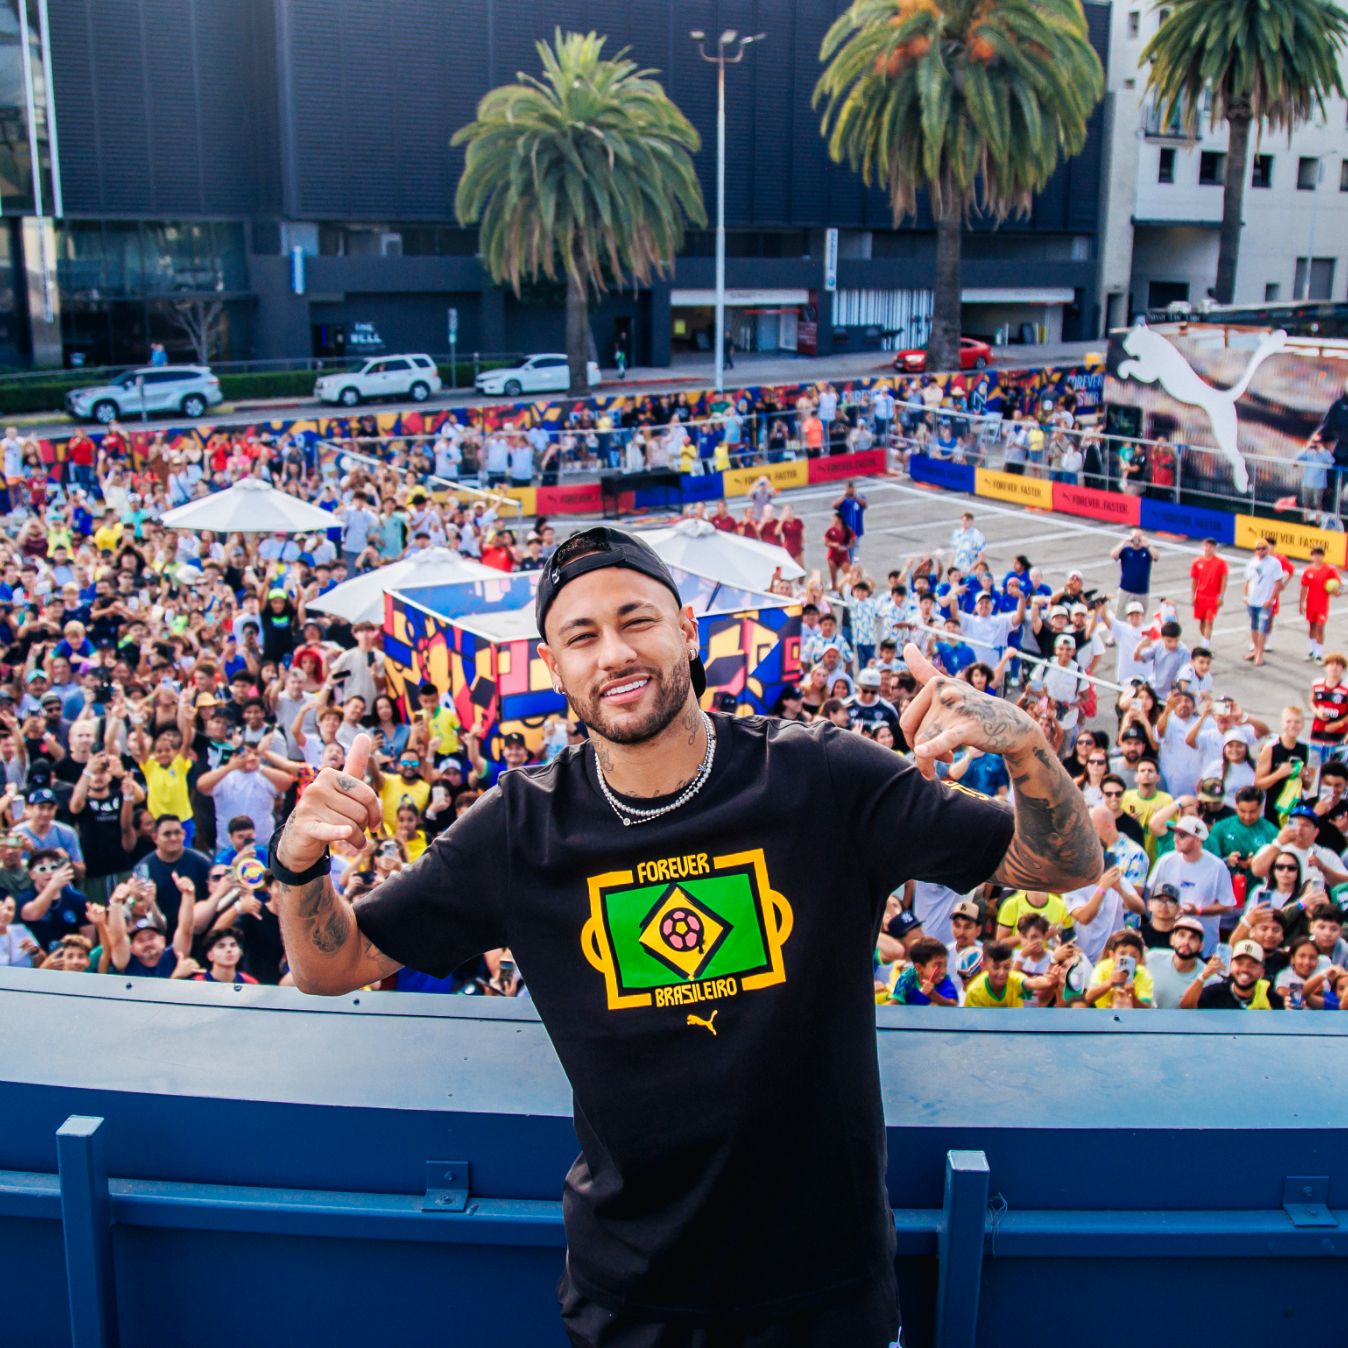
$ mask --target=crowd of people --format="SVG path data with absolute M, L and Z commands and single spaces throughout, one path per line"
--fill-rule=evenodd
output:
M 415 859 L 503 773 L 535 760 L 523 737 L 507 735 L 490 757 L 481 725 L 461 723 L 448 689 L 425 683 L 405 705 L 389 695 L 376 625 L 337 619 L 314 605 L 341 581 L 430 546 L 446 546 L 505 571 L 539 569 L 560 541 L 547 519 L 522 526 L 509 503 L 478 492 L 470 505 L 427 487 L 435 478 L 522 481 L 564 466 L 603 468 L 632 450 L 718 464 L 738 444 L 754 459 L 906 440 L 905 407 L 883 389 L 857 415 L 826 384 L 791 408 L 723 411 L 707 437 L 668 398 L 668 420 L 572 427 L 559 435 L 463 430 L 383 447 L 381 460 L 322 452 L 311 438 L 221 431 L 203 445 L 174 450 L 159 433 L 76 434 L 59 461 L 8 429 L 3 440 L 6 527 L 0 545 L 0 964 L 220 982 L 286 983 L 288 975 L 263 849 L 318 769 L 339 765 L 361 730 L 374 739 L 369 779 L 383 803 L 383 828 L 361 848 L 334 846 L 333 883 L 355 899 Z M 904 754 L 901 714 L 918 687 L 903 654 L 911 642 L 943 673 L 1015 702 L 1036 719 L 1087 797 L 1103 851 L 1102 881 L 1074 894 L 952 892 L 918 881 L 891 897 L 876 943 L 877 1001 L 978 1006 L 1336 1008 L 1348 1001 L 1348 958 L 1338 900 L 1348 882 L 1345 656 L 1324 646 L 1338 572 L 1320 556 L 1299 571 L 1266 541 L 1236 575 L 1210 542 L 1193 562 L 1188 609 L 1152 597 L 1153 546 L 1136 531 L 1114 548 L 1119 582 L 1107 593 L 1089 588 L 1080 570 L 1049 577 L 1026 554 L 995 570 L 973 514 L 965 514 L 943 550 L 889 562 L 864 549 L 865 483 L 841 487 L 803 583 L 773 583 L 802 601 L 801 682 L 784 689 L 775 713 L 793 720 L 825 719 Z M 1259 665 L 1281 599 L 1296 595 L 1316 670 L 1302 705 L 1251 713 L 1231 698 L 1207 641 L 1234 584 L 1250 621 L 1250 663 Z M 167 510 L 246 476 L 262 476 L 329 511 L 333 527 L 310 535 L 218 535 L 164 527 Z M 806 564 L 805 526 L 763 475 L 734 513 L 725 502 L 688 508 L 724 531 L 776 543 Z M 491 952 L 440 980 L 406 969 L 385 982 L 392 989 L 478 995 L 528 995 L 508 950 Z M 997 756 L 968 751 L 941 769 L 951 782 L 995 796 L 1011 789 Z M 584 725 L 555 716 L 545 728 L 543 757 L 583 741 Z

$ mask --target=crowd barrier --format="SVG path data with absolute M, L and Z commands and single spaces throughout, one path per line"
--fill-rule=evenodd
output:
M 1125 528 L 1133 527 L 1195 539 L 1212 538 L 1219 544 L 1251 549 L 1260 536 L 1273 540 L 1276 550 L 1290 557 L 1309 559 L 1312 547 L 1324 548 L 1326 561 L 1335 566 L 1348 565 L 1348 535 L 1296 522 L 1216 510 L 1207 507 L 1085 487 L 952 462 L 914 453 L 908 460 L 909 476 L 917 483 L 1031 508 L 1104 521 Z

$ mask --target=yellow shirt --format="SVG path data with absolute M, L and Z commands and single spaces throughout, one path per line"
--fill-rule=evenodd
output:
M 462 727 L 456 712 L 446 707 L 441 707 L 429 718 L 428 728 L 436 754 L 443 756 L 457 754 L 461 747 L 460 734 Z
M 1140 965 L 1134 970 L 1133 981 L 1134 987 L 1138 1000 L 1149 1005 L 1154 1004 L 1154 984 L 1151 976 L 1145 966 Z M 1105 958 L 1094 967 L 1090 985 L 1095 988 L 1111 982 L 1115 969 L 1115 964 L 1113 958 Z M 1096 1008 L 1107 1008 L 1111 1006 L 1111 997 L 1105 996 L 1094 1003 Z
M 721 440 L 716 446 L 713 453 L 713 470 L 718 471 L 727 471 L 731 469 L 730 450 L 727 443 Z
M 1008 975 L 1007 983 L 1000 997 L 992 989 L 986 972 L 979 974 L 966 986 L 964 1006 L 987 1008 L 1019 1008 L 1026 1005 L 1025 974 L 1013 970 Z
M 102 525 L 93 533 L 93 540 L 97 550 L 105 552 L 113 552 L 119 546 L 124 530 L 121 522 L 115 522 L 111 525 Z
M 188 786 L 188 777 L 192 764 L 186 756 L 178 755 L 166 768 L 152 758 L 141 764 L 147 787 L 147 807 L 155 818 L 165 814 L 173 815 L 186 822 L 193 818 Z
M 698 462 L 698 456 L 696 447 L 691 440 L 685 440 L 680 447 L 678 468 L 681 473 L 692 473 Z
M 407 854 L 409 862 L 414 862 L 424 853 L 428 845 L 424 832 L 417 831 L 410 840 L 403 840 L 403 844 Z
M 1015 930 L 1020 919 L 1028 913 L 1033 913 L 1043 917 L 1050 926 L 1069 931 L 1073 928 L 1072 918 L 1066 904 L 1059 895 L 1051 893 L 1047 895 L 1045 904 L 1040 908 L 1029 901 L 1025 891 L 1021 890 L 1008 896 L 999 907 L 997 917 L 998 924 Z
M 1144 799 L 1139 795 L 1135 787 L 1124 792 L 1122 799 L 1123 811 L 1134 817 L 1142 828 L 1146 839 L 1145 848 L 1150 858 L 1155 861 L 1159 839 L 1149 831 L 1148 825 L 1151 818 L 1156 812 L 1173 801 L 1173 797 L 1160 789 L 1150 798 Z
M 430 784 L 421 778 L 410 783 L 403 780 L 397 773 L 384 776 L 380 791 L 383 819 L 386 829 L 393 834 L 397 825 L 397 812 L 404 800 L 408 800 L 423 814 L 430 797 Z

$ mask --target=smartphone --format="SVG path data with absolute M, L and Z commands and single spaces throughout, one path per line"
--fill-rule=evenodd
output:
M 508 987 L 513 979 L 515 972 L 515 964 L 513 960 L 504 958 L 499 961 L 498 968 L 498 980 L 502 987 Z
M 1304 984 L 1300 981 L 1289 981 L 1284 988 L 1287 1009 L 1304 1009 Z
M 1224 716 L 1229 715 L 1232 709 L 1229 701 L 1224 700 L 1220 700 L 1213 703 L 1212 708 L 1213 714 L 1217 716 Z
M 1136 971 L 1136 957 L 1131 955 L 1121 955 L 1116 962 L 1116 968 L 1124 973 L 1127 979 L 1132 979 Z

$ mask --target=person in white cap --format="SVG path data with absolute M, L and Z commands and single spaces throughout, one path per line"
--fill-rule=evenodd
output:
M 1264 976 L 1264 951 L 1256 941 L 1245 940 L 1236 943 L 1232 949 L 1228 977 L 1220 978 L 1223 968 L 1220 957 L 1213 955 L 1204 967 L 1202 979 L 1195 981 L 1186 991 L 1180 1004 L 1183 1009 L 1200 1009 L 1285 1010 L 1283 994 L 1272 987 Z M 1218 980 L 1209 984 L 1206 980 L 1213 978 Z
M 1224 861 L 1202 848 L 1208 836 L 1208 828 L 1202 820 L 1191 815 L 1177 819 L 1174 828 L 1174 850 L 1162 856 L 1153 867 L 1149 880 L 1149 891 L 1160 885 L 1171 885 L 1179 892 L 1181 913 L 1199 918 L 1204 928 L 1204 955 L 1210 955 L 1218 946 L 1220 921 L 1224 914 L 1235 912 L 1236 904 L 1230 873 Z
M 1136 648 L 1146 636 L 1144 629 L 1145 606 L 1134 598 L 1125 604 L 1121 620 L 1118 613 L 1105 609 L 1101 614 L 1098 622 L 1112 640 L 1117 652 L 1115 680 L 1125 685 L 1134 679 L 1145 681 L 1150 677 L 1151 663 L 1135 659 Z

